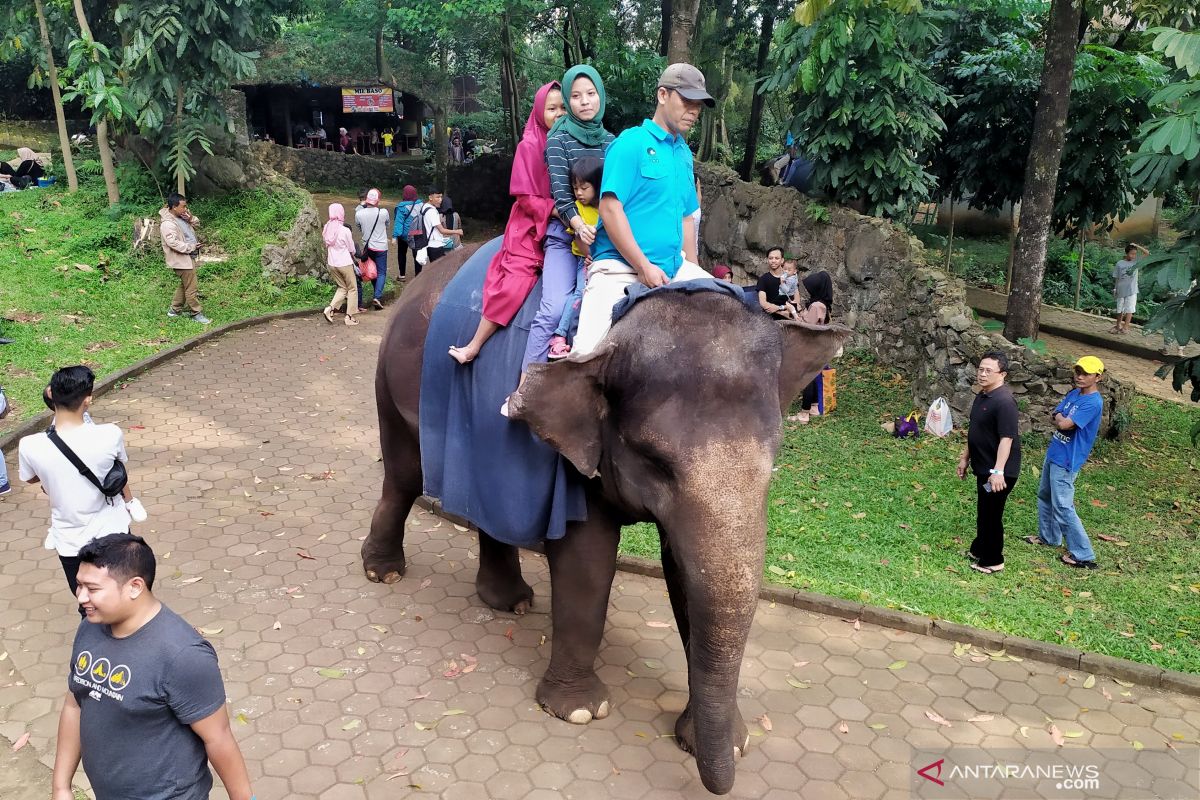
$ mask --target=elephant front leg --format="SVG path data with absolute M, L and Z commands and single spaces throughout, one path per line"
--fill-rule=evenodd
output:
M 603 634 L 611 588 L 616 568 L 616 555 L 620 532 L 619 525 L 602 510 L 589 503 L 589 521 L 572 525 L 563 539 L 547 542 L 546 549 L 551 575 L 553 640 L 550 664 L 537 689 L 537 701 L 548 713 L 574 724 L 583 724 L 606 717 L 610 710 L 608 691 L 595 672 L 595 662 Z
M 390 403 L 386 391 L 378 400 L 381 411 L 379 421 L 381 446 L 384 460 L 384 474 L 381 497 L 373 515 L 369 534 L 361 546 L 361 555 L 365 576 L 372 582 L 394 583 L 399 581 L 406 571 L 404 544 L 405 523 L 415 501 L 420 496 L 422 483 L 419 444 L 415 433 L 406 426 Z

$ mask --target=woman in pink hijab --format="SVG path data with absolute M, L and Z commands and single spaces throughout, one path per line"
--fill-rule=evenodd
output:
M 451 347 L 448 353 L 462 365 L 477 357 L 483 345 L 497 330 L 508 325 L 524 303 L 536 282 L 544 260 L 542 241 L 555 211 L 544 154 L 548 131 L 566 111 L 559 82 L 553 81 L 538 89 L 521 141 L 517 146 L 510 181 L 510 193 L 515 199 L 504 234 L 501 248 L 489 265 L 484 285 L 482 317 L 472 340 L 464 347 Z
M 359 324 L 354 318 L 358 311 L 358 300 L 354 267 L 354 255 L 355 247 L 352 233 L 349 227 L 345 225 L 345 208 L 339 203 L 334 203 L 329 206 L 328 221 L 323 229 L 322 235 L 327 251 L 327 266 L 337 288 L 331 302 L 322 312 L 328 323 L 333 323 L 333 314 L 341 305 L 344 299 L 346 305 L 345 325 L 351 326 Z

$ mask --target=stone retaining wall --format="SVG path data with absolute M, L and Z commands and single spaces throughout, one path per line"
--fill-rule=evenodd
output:
M 433 173 L 424 163 L 405 159 L 387 159 L 304 148 L 291 148 L 267 142 L 253 142 L 250 148 L 258 161 L 308 189 L 327 188 L 379 187 L 393 201 L 399 201 L 402 187 L 412 183 L 423 197 L 433 182 Z M 489 154 L 475 159 L 471 164 L 450 166 L 445 191 L 453 198 L 455 209 L 461 214 L 478 220 L 505 221 L 511 204 L 508 187 L 512 161 L 510 156 Z
M 1050 412 L 1072 385 L 1071 364 L 1036 354 L 978 326 L 966 301 L 963 281 L 926 266 L 921 244 L 896 225 L 837 206 L 826 206 L 829 222 L 818 221 L 821 210 L 810 210 L 811 199 L 789 187 L 768 187 L 743 182 L 729 169 L 696 164 L 704 195 L 700 257 L 705 266 L 728 263 L 739 283 L 751 283 L 765 267 L 766 250 L 775 245 L 798 257 L 801 271 L 825 269 L 832 275 L 835 287 L 833 317 L 856 331 L 855 346 L 870 348 L 884 364 L 911 379 L 913 404 L 923 412 L 936 397 L 945 396 L 956 413 L 955 425 L 962 426 L 973 399 L 974 368 L 983 353 L 1001 348 L 1010 358 L 1009 380 L 1022 414 L 1022 431 L 1051 432 Z M 1114 438 L 1128 425 L 1133 389 L 1109 377 L 1101 384 L 1106 403 L 1102 432 Z M 905 413 L 909 408 L 882 409 L 888 416 Z

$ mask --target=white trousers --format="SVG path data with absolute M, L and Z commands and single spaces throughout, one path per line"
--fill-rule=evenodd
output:
M 593 263 L 589 272 L 580 310 L 578 327 L 571 353 L 586 354 L 595 350 L 610 328 L 613 307 L 624 298 L 626 288 L 639 280 L 635 270 L 624 262 L 614 259 L 605 259 Z M 713 277 L 697 264 L 684 260 L 672 283 Z

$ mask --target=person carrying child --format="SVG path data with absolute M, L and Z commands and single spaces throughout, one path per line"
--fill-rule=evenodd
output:
M 520 142 L 517 147 L 510 179 L 510 192 L 514 200 L 500 250 L 489 264 L 483 290 L 482 314 L 475 333 L 467 345 L 450 347 L 448 354 L 462 365 L 474 360 L 487 340 L 497 331 L 510 323 L 526 300 L 537 281 L 544 259 L 542 243 L 554 212 L 554 202 L 551 196 L 549 175 L 543 157 L 548 132 L 564 111 L 562 94 L 559 83 L 555 81 L 544 85 L 538 90 Z
M 562 359 L 570 354 L 569 339 L 576 324 L 586 282 L 586 271 L 590 263 L 589 245 L 576 235 L 571 249 L 578 262 L 574 292 L 568 299 L 558 326 L 550 343 L 549 359 Z M 576 199 L 575 207 L 578 215 L 585 224 L 595 227 L 599 221 L 598 196 L 604 164 L 598 159 L 589 157 L 577 160 L 571 167 L 570 176 Z

